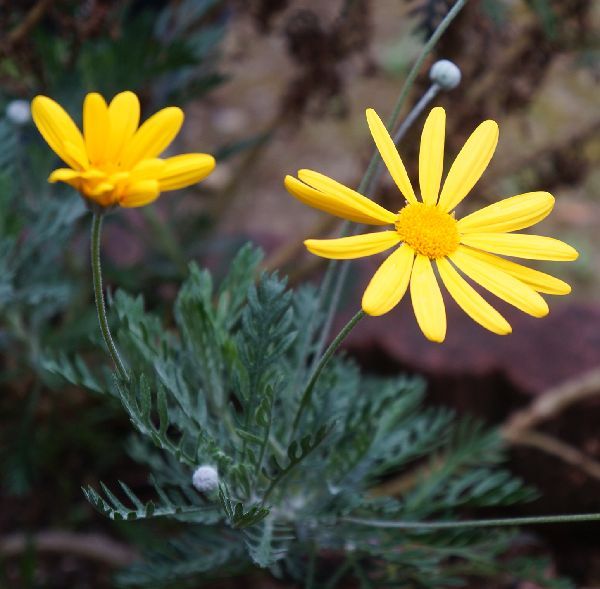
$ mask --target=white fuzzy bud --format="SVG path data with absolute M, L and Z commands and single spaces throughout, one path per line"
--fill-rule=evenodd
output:
M 219 480 L 219 475 L 217 469 L 210 465 L 203 465 L 198 467 L 193 474 L 192 481 L 193 485 L 199 492 L 206 493 L 210 493 L 214 491 L 218 488 Z
M 28 123 L 31 119 L 31 113 L 29 101 L 17 99 L 8 103 L 5 113 L 8 120 L 17 125 L 23 125 Z
M 431 81 L 437 84 L 442 88 L 447 90 L 452 89 L 459 85 L 461 78 L 461 72 L 458 66 L 451 61 L 443 59 L 434 63 L 430 70 L 429 75 Z

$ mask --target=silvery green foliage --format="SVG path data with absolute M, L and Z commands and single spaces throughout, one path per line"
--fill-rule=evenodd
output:
M 260 252 L 246 245 L 232 262 L 227 276 L 216 288 L 209 273 L 193 264 L 175 302 L 173 327 L 144 309 L 143 300 L 118 292 L 112 303 L 119 322 L 118 338 L 132 377 L 130 382 L 117 382 L 116 391 L 137 433 L 129 453 L 149 468 L 155 496 L 142 499 L 125 483 L 85 488 L 86 497 L 102 513 L 111 519 L 136 520 L 167 517 L 181 522 L 182 535 L 148 554 L 144 561 L 119 574 L 119 583 L 129 586 L 178 586 L 189 579 L 231 576 L 252 565 L 269 569 L 275 576 L 301 580 L 311 587 L 333 587 L 347 575 L 355 576 L 364 588 L 382 585 L 436 587 L 459 583 L 466 575 L 488 575 L 507 570 L 506 561 L 499 562 L 515 533 L 480 530 L 382 530 L 345 522 L 344 515 L 402 520 L 456 519 L 468 509 L 509 504 L 530 499 L 535 494 L 499 466 L 503 459 L 499 437 L 474 420 L 457 418 L 449 409 L 423 408 L 424 384 L 419 378 L 380 379 L 364 376 L 352 361 L 338 357 L 328 365 L 317 384 L 311 404 L 295 433 L 292 428 L 321 320 L 315 289 L 306 286 L 293 293 L 276 274 L 263 274 L 256 280 Z M 206 493 L 195 490 L 193 475 L 201 465 L 211 465 L 219 475 L 218 492 Z M 80 373 L 99 390 L 103 381 L 64 360 L 54 368 L 76 383 Z M 369 490 L 391 475 L 402 478 L 397 498 L 374 494 Z M 509 567 L 515 577 L 529 566 L 531 579 L 540 567 L 528 560 Z
M 36 444 L 49 431 L 45 427 L 35 429 L 33 416 L 43 375 L 41 354 L 45 348 L 59 346 L 66 351 L 82 348 L 81 341 L 87 341 L 89 333 L 95 333 L 96 319 L 88 302 L 89 288 L 87 281 L 77 280 L 75 263 L 64 254 L 76 230 L 76 221 L 86 210 L 77 195 L 60 189 L 52 196 L 44 174 L 33 174 L 32 170 L 47 170 L 55 156 L 45 147 L 31 140 L 32 124 L 19 125 L 0 114 L 0 355 L 2 359 L 3 423 L 0 429 L 0 487 L 7 493 L 21 494 L 30 491 L 43 460 Z M 26 391 L 24 396 L 12 394 L 21 387 Z
M 0 117 L 0 325 L 6 329 L 0 331 L 0 352 L 4 346 L 14 346 L 16 341 L 30 352 L 23 357 L 25 365 L 28 361 L 37 368 L 37 352 L 48 336 L 48 320 L 69 305 L 76 289 L 66 276 L 59 271 L 64 262 L 64 244 L 73 232 L 74 221 L 85 212 L 85 208 L 75 196 L 65 199 L 64 193 L 55 198 L 50 197 L 47 190 L 39 190 L 28 183 L 31 178 L 27 170 L 35 161 L 36 152 L 30 148 L 27 160 L 23 150 L 26 139 L 26 132 Z

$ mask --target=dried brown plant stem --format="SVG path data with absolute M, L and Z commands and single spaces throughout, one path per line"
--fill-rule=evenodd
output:
M 600 395 L 600 367 L 589 371 L 578 377 L 567 381 L 549 390 L 535 399 L 529 406 L 513 414 L 501 429 L 502 436 L 506 442 L 514 446 L 526 446 L 536 448 L 565 462 L 581 470 L 589 476 L 600 481 L 600 463 L 578 449 L 549 435 L 535 431 L 535 427 L 541 423 L 557 416 L 567 408 L 577 402 Z
M 512 445 L 526 446 L 538 449 L 561 460 L 566 463 L 579 469 L 592 478 L 600 481 L 600 462 L 593 459 L 583 452 L 566 443 L 559 440 L 549 435 L 533 431 L 526 430 L 517 435 L 515 438 L 509 441 Z
M 42 18 L 47 10 L 53 2 L 53 0 L 39 0 L 27 13 L 21 22 L 9 32 L 4 41 L 3 45 L 6 47 L 11 47 L 26 39 L 29 33 Z
M 542 422 L 557 416 L 569 406 L 582 400 L 600 395 L 600 367 L 596 367 L 580 376 L 563 382 L 540 395 L 526 408 L 513 413 L 502 428 L 505 439 L 510 439 L 514 436 L 526 430 L 530 430 Z
M 535 427 L 544 421 L 557 417 L 563 411 L 574 403 L 600 395 L 600 366 L 576 378 L 568 380 L 538 396 L 529 406 L 512 414 L 500 430 L 502 437 L 507 444 L 534 447 L 579 469 L 592 478 L 600 481 L 600 463 L 581 451 L 549 435 L 535 431 Z M 440 456 L 437 460 L 417 467 L 379 485 L 371 490 L 372 496 L 400 496 L 411 490 L 414 486 L 425 474 L 433 472 L 444 465 L 444 456 Z
M 137 552 L 127 545 L 116 541 L 104 535 L 96 533 L 79 533 L 63 530 L 44 530 L 30 535 L 18 532 L 0 537 L 0 555 L 4 557 L 13 557 L 23 553 L 31 547 L 39 552 L 68 554 L 107 565 L 111 567 L 118 568 L 129 565 L 138 558 Z

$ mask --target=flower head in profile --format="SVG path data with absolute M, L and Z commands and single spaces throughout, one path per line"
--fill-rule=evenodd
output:
M 91 93 L 86 96 L 83 107 L 83 134 L 61 106 L 46 96 L 36 96 L 32 103 L 32 117 L 40 133 L 51 148 L 69 167 L 54 170 L 49 178 L 50 182 L 62 181 L 76 188 L 85 198 L 102 207 L 139 207 L 154 201 L 162 191 L 173 190 L 189 186 L 205 178 L 215 168 L 215 159 L 210 155 L 197 153 L 180 155 L 163 159 L 158 158 L 179 132 L 184 118 L 182 110 L 174 106 L 162 109 L 139 126 L 140 104 L 136 95 L 128 90 L 116 95 L 108 105 L 99 93 Z
M 502 335 L 512 332 L 509 322 L 472 287 L 471 281 L 535 318 L 548 314 L 548 305 L 540 293 L 561 295 L 570 293 L 569 285 L 554 277 L 510 260 L 503 256 L 530 259 L 564 261 L 577 259 L 576 249 L 554 238 L 515 232 L 541 221 L 550 213 L 555 200 L 548 192 L 531 192 L 504 199 L 457 220 L 454 211 L 482 175 L 492 157 L 498 141 L 498 125 L 487 119 L 475 129 L 457 156 L 442 185 L 445 135 L 445 111 L 437 106 L 429 114 L 422 132 L 419 160 L 420 200 L 416 195 L 394 143 L 375 111 L 367 109 L 367 119 L 371 133 L 383 160 L 406 202 L 399 212 L 391 212 L 362 195 L 317 172 L 300 169 L 297 178 L 288 175 L 284 181 L 288 191 L 305 204 L 351 221 L 378 226 L 392 226 L 389 230 L 333 239 L 304 241 L 307 248 L 316 255 L 334 259 L 349 259 L 372 255 L 395 248 L 375 273 L 363 295 L 362 308 L 367 314 L 375 316 L 385 314 L 397 305 L 409 288 L 416 320 L 425 336 L 434 342 L 443 342 L 446 334 L 446 312 L 438 277 L 459 306 L 474 320 L 492 332 Z

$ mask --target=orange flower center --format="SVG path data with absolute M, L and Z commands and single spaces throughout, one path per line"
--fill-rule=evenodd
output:
M 408 205 L 401 209 L 395 222 L 395 227 L 402 240 L 411 247 L 419 254 L 426 256 L 431 259 L 438 259 L 448 256 L 456 250 L 460 242 L 460 237 L 456 220 L 451 215 L 440 210 L 436 207 L 418 203 L 408 204 Z

